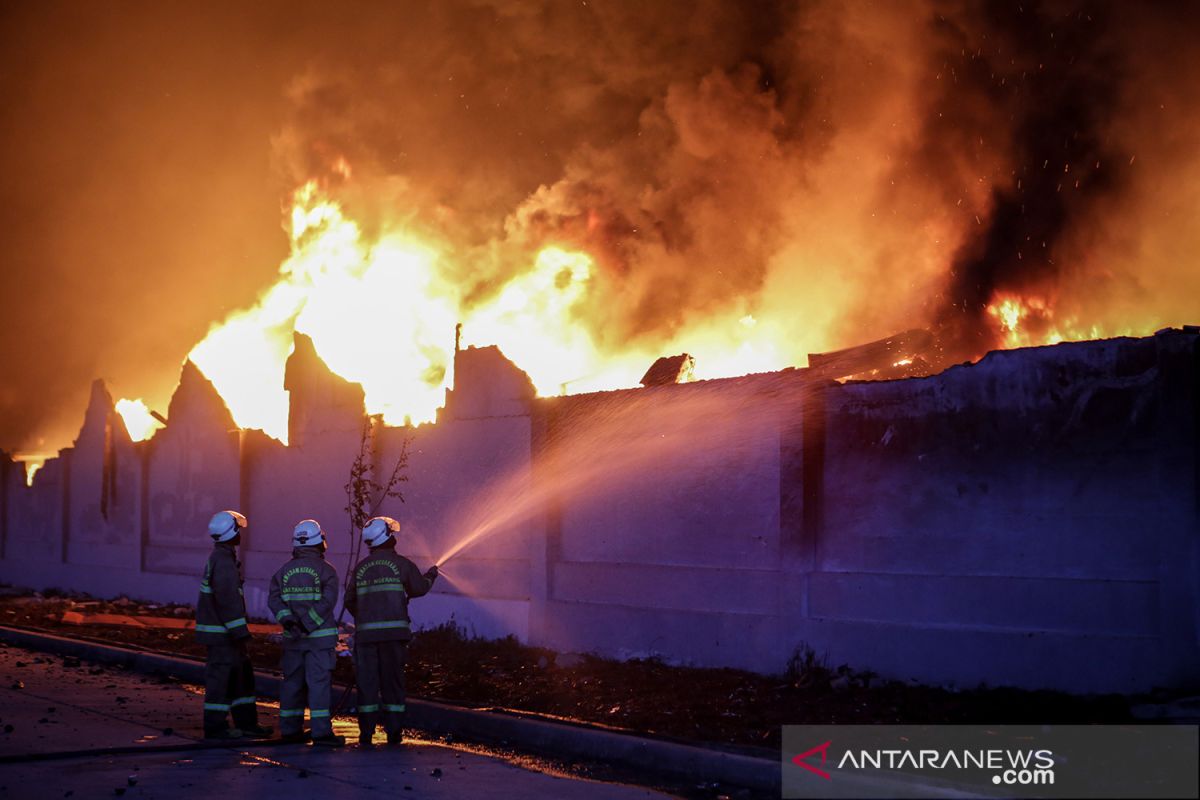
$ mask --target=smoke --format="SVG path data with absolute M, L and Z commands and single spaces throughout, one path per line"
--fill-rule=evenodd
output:
M 932 148 L 955 151 L 958 158 L 969 161 L 975 148 L 1004 153 L 1003 172 L 991 174 L 985 220 L 963 242 L 951 263 L 942 305 L 936 320 L 958 354 L 969 356 L 992 344 L 983 311 L 1001 289 L 1021 293 L 1029 289 L 1052 292 L 1070 253 L 1062 237 L 1078 224 L 1094 222 L 1096 203 L 1125 186 L 1124 167 L 1129 154 L 1109 134 L 1126 71 L 1107 34 L 1113 23 L 1109 10 L 1095 4 L 1073 4 L 1055 9 L 996 3 L 967 9 L 955 17 L 938 14 L 934 26 L 940 91 L 935 94 L 925 116 L 927 128 L 919 154 L 925 160 L 945 156 Z
M 263 3 L 127 9 L 45 4 L 4 12 L 7 174 L 0 233 L 11 246 L 4 287 L 12 319 L 0 342 L 9 383 L 0 392 L 4 421 L 0 441 L 27 447 L 39 434 L 61 444 L 69 437 L 94 373 L 113 378 L 113 394 L 143 396 L 163 408 L 182 359 L 210 323 L 245 305 L 273 279 L 285 242 L 277 227 L 279 199 L 306 179 L 320 179 L 366 233 L 404 226 L 438 242 L 465 305 L 486 303 L 548 243 L 587 250 L 599 268 L 574 311 L 578 323 L 607 352 L 693 352 L 699 372 L 745 337 L 771 345 L 779 366 L 804 363 L 806 353 L 846 346 L 922 324 L 937 330 L 949 358 L 972 358 L 999 341 L 986 306 L 1005 293 L 1044 300 L 1029 325 L 1075 323 L 1097 335 L 1150 330 L 1200 317 L 1195 264 L 1198 196 L 1196 6 L 1078 2 L 578 2 L 462 0 L 442 3 L 348 4 Z M 46 397 L 75 398 L 60 411 Z
M 585 5 L 573 13 L 538 3 L 460 6 L 433 27 L 448 32 L 430 52 L 405 47 L 399 60 L 371 53 L 295 84 L 295 116 L 279 139 L 297 178 L 326 172 L 336 153 L 365 168 L 344 196 L 362 218 L 397 217 L 457 244 L 463 296 L 482 302 L 529 265 L 537 248 L 555 243 L 588 251 L 601 267 L 577 319 L 610 352 L 702 347 L 700 330 L 750 313 L 788 344 L 787 363 L 803 363 L 805 352 L 853 343 L 917 324 L 935 328 L 948 358 L 970 358 L 1000 343 L 987 306 L 1006 293 L 1036 299 L 1025 324 L 1032 334 L 1065 317 L 1092 322 L 1097 334 L 1146 326 L 1149 314 L 1113 326 L 1104 311 L 1141 285 L 1137 275 L 1102 259 L 1111 213 L 1125 214 L 1139 176 L 1130 159 L 1160 132 L 1128 125 L 1142 103 L 1137 78 L 1169 58 L 1156 48 L 1160 35 L 1194 26 L 1190 7 L 1127 7 L 1095 2 L 882 4 L 876 2 L 671 5 Z M 431 105 L 389 101 L 415 96 L 410 82 L 430 80 L 442 82 Z M 1081 287 L 1076 275 L 1105 274 L 1104 286 Z M 1158 78 L 1187 87 L 1183 72 Z

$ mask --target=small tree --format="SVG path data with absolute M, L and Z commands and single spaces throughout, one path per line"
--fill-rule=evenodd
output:
M 349 481 L 344 487 L 347 495 L 347 505 L 344 509 L 349 516 L 350 533 L 352 537 L 375 515 L 385 499 L 391 497 L 404 503 L 404 497 L 397 485 L 408 481 L 406 473 L 411 432 L 406 432 L 398 458 L 385 484 L 375 479 L 374 460 L 376 429 L 383 426 L 381 415 L 366 415 L 363 419 L 359 450 L 351 466 Z
M 351 465 L 349 479 L 344 488 L 348 502 L 344 510 L 348 516 L 350 544 L 344 591 L 352 591 L 353 581 L 352 572 L 359 558 L 362 541 L 359 534 L 369 519 L 376 515 L 386 498 L 394 498 L 403 503 L 404 497 L 398 486 L 408 480 L 406 472 L 412 432 L 410 428 L 406 428 L 399 455 L 384 484 L 375 478 L 375 458 L 377 430 L 383 427 L 382 415 L 364 415 L 358 452 Z

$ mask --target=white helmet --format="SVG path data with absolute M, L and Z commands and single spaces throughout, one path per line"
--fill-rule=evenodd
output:
M 238 512 L 230 510 L 225 510 L 216 513 L 211 519 L 208 526 L 208 533 L 216 543 L 230 541 L 243 529 L 247 528 L 248 524 L 246 518 Z
M 293 542 L 293 547 L 314 546 L 325 544 L 325 535 L 320 525 L 316 520 L 310 519 L 305 519 L 298 523 L 294 529 Z
M 370 547 L 376 547 L 382 545 L 389 536 L 394 536 L 400 532 L 400 523 L 393 518 L 382 516 L 378 516 L 369 520 L 363 529 L 363 540 Z

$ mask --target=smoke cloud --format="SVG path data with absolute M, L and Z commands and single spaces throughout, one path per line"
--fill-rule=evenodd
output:
M 853 344 L 919 325 L 935 329 L 950 360 L 974 357 L 999 341 L 985 307 L 1004 292 L 1045 300 L 1045 326 L 1071 319 L 1100 336 L 1200 320 L 1194 217 L 1198 207 L 1196 8 L 1191 4 L 880 2 L 463 2 L 205 5 L 198 8 L 68 4 L 5 8 L 2 14 L 5 193 L 0 218 L 6 249 L 2 444 L 27 449 L 61 446 L 73 435 L 92 376 L 108 376 L 117 395 L 139 395 L 164 408 L 182 358 L 213 322 L 253 299 L 273 278 L 286 246 L 279 224 L 279 200 L 302 181 L 318 178 L 369 232 L 400 224 L 437 238 L 468 303 L 485 303 L 547 243 L 585 249 L 599 267 L 589 294 L 575 310 L 579 323 L 608 351 L 690 349 L 705 366 L 697 329 L 754 317 L 753 334 L 775 341 L 786 363 L 804 364 L 804 354 Z

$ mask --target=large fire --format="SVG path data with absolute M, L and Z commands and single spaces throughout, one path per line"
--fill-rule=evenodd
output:
M 34 457 L 69 443 L 93 371 L 115 385 L 127 429 L 139 441 L 159 430 L 180 357 L 188 355 L 220 391 L 238 424 L 285 440 L 289 405 L 283 377 L 296 332 L 305 333 L 333 372 L 364 386 L 367 408 L 394 425 L 433 419 L 452 382 L 457 325 L 463 346 L 496 344 L 547 395 L 634 386 L 657 357 L 690 353 L 698 379 L 825 363 L 813 376 L 887 379 L 929 374 L 993 350 L 1150 331 L 1197 321 L 1197 125 L 1193 11 L 1161 4 L 915 2 L 690 3 L 685 26 L 671 3 L 534 3 L 425 3 L 391 14 L 297 13 L 281 35 L 275 13 L 212 15 L 204 31 L 178 25 L 171 10 L 143 29 L 112 19 L 109 33 L 64 40 L 35 12 L 21 17 L 34 60 L 14 78 L 22 87 L 10 168 L 15 213 L 5 216 L 8 304 L 10 339 L 1 444 Z M 124 49 L 160 45 L 159 29 L 199 36 L 187 59 L 126 60 Z M 110 47 L 127 67 L 81 82 L 67 65 L 111 62 Z M 96 96 L 105 97 L 113 127 L 96 130 L 92 112 Z M 286 240 L 271 229 L 283 194 Z M 229 126 L 229 103 L 251 111 Z M 139 92 L 149 73 L 162 87 Z
M 432 421 L 450 383 L 456 323 L 462 321 L 462 345 L 496 345 L 528 374 L 541 395 L 633 387 L 654 356 L 681 348 L 698 355 L 696 378 L 714 378 L 781 369 L 793 362 L 778 330 L 748 314 L 715 317 L 682 330 L 656 353 L 638 349 L 616 354 L 602 352 L 578 317 L 585 312 L 597 268 L 588 253 L 553 245 L 542 248 L 529 264 L 483 303 L 468 304 L 461 288 L 450 279 L 448 247 L 411 231 L 391 227 L 371 239 L 314 180 L 295 191 L 288 226 L 292 252 L 280 267 L 280 278 L 255 303 L 215 325 L 188 355 L 220 392 L 239 426 L 259 429 L 286 442 L 288 407 L 283 374 L 296 330 L 311 337 L 318 352 L 333 372 L 364 387 L 367 410 L 394 425 Z M 1054 307 L 1045 297 L 998 294 L 986 308 L 1004 347 L 1026 347 L 1123 333 L 1056 317 Z M 122 399 L 116 405 L 134 441 L 145 440 L 162 426 L 141 400 Z
M 288 227 L 292 251 L 280 268 L 280 278 L 252 305 L 214 326 L 188 356 L 216 386 L 240 427 L 258 428 L 286 442 L 288 401 L 283 372 L 296 330 L 311 337 L 318 352 L 333 372 L 364 387 L 367 410 L 394 425 L 432 421 L 451 380 L 456 323 L 462 322 L 462 345 L 496 345 L 528 374 L 542 396 L 634 386 L 656 353 L 638 349 L 616 355 L 603 353 L 577 317 L 586 307 L 596 267 L 588 253 L 552 245 L 542 249 L 488 300 L 468 306 L 461 288 L 448 278 L 448 248 L 406 229 L 387 229 L 372 239 L 312 180 L 295 192 Z M 709 356 L 700 363 L 697 377 L 717 377 L 783 368 L 787 360 L 770 339 L 771 329 L 745 314 L 734 318 L 720 317 L 677 336 L 693 352 Z M 117 405 L 134 440 L 145 439 L 159 427 L 142 401 L 123 399 Z

